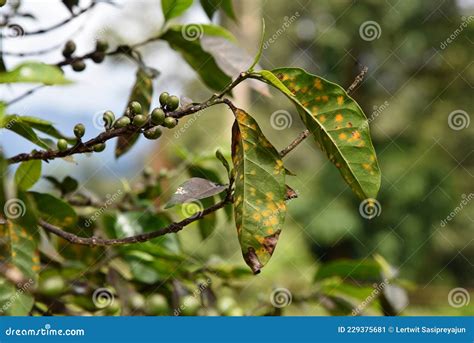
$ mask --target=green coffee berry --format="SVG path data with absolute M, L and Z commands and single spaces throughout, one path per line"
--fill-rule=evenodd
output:
M 108 42 L 104 40 L 97 40 L 96 43 L 96 51 L 99 52 L 103 52 L 107 51 L 107 50 L 109 46 Z
M 145 310 L 148 315 L 169 315 L 169 311 L 170 309 L 167 300 L 163 295 L 159 294 L 151 294 L 146 300 Z
M 94 153 L 95 152 L 101 152 L 105 150 L 106 146 L 106 144 L 104 143 L 99 143 L 93 146 Z
M 79 72 L 83 71 L 86 67 L 86 65 L 84 61 L 82 60 L 75 60 L 71 65 L 73 70 L 77 72 Z
M 122 128 L 130 124 L 130 118 L 124 116 L 118 119 L 117 120 L 114 125 L 115 128 Z
M 142 112 L 142 108 L 141 104 L 137 101 L 132 101 L 131 103 L 130 101 L 129 107 L 133 115 L 134 114 L 141 114 Z
M 142 127 L 146 124 L 148 119 L 147 116 L 139 114 L 137 114 L 133 119 L 132 124 L 133 122 L 133 125 L 138 127 Z
M 106 128 L 110 128 L 115 120 L 115 116 L 113 112 L 109 110 L 107 111 L 105 111 L 103 115 L 103 120 Z
M 166 117 L 164 121 L 163 126 L 164 126 L 168 128 L 174 128 L 177 124 L 178 123 L 176 119 L 172 117 Z
M 0 7 L 3 7 L 6 3 L 7 0 L 0 0 Z
M 162 133 L 161 129 L 158 127 L 156 126 L 146 130 L 144 133 L 145 138 L 152 140 L 158 139 L 161 135 Z
M 180 304 L 181 313 L 180 314 L 184 316 L 195 316 L 200 308 L 201 308 L 201 304 L 199 300 L 194 296 L 190 295 L 185 295 L 187 296 L 182 297 Z
M 180 101 L 178 97 L 173 95 L 173 96 L 168 97 L 166 104 L 168 110 L 172 111 L 176 110 L 179 106 L 179 103 Z
M 64 139 L 59 139 L 57 142 L 57 146 L 58 150 L 63 151 L 64 151 L 68 148 L 68 144 L 66 140 Z
M 161 106 L 165 106 L 167 103 L 167 101 L 169 97 L 169 93 L 165 92 L 162 92 L 159 97 L 159 99 Z
M 73 131 L 76 138 L 80 139 L 84 136 L 85 132 L 85 126 L 82 124 L 80 123 L 76 125 L 75 126 Z
M 96 51 L 91 55 L 91 59 L 96 63 L 102 63 L 105 58 L 105 53 L 100 51 Z
M 151 120 L 153 124 L 158 125 L 162 125 L 165 119 L 165 112 L 160 108 L 155 108 L 151 113 Z
M 67 58 L 71 57 L 73 53 L 74 53 L 76 49 L 76 45 L 73 41 L 69 40 L 70 41 L 67 41 L 64 47 L 62 52 L 63 56 Z

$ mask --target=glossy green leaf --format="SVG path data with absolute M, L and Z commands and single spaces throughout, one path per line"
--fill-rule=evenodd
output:
M 65 139 L 71 144 L 75 144 L 77 140 L 73 137 L 64 135 L 59 130 L 55 128 L 53 123 L 49 121 L 40 118 L 29 116 L 18 116 L 17 119 L 24 123 L 28 125 L 35 130 L 39 131 L 48 135 L 55 138 L 60 138 Z
M 163 14 L 165 18 L 166 21 L 179 16 L 185 12 L 192 4 L 194 0 L 162 0 L 161 2 Z
M 274 86 L 285 94 L 294 102 L 305 125 L 313 135 L 320 148 L 340 171 L 344 179 L 358 197 L 363 199 L 376 197 L 380 186 L 381 176 L 375 152 L 371 139 L 367 119 L 359 105 L 352 99 L 342 87 L 317 76 L 310 74 L 299 68 L 282 68 L 271 71 L 263 71 L 252 74 L 257 78 L 261 79 Z
M 254 119 L 244 111 L 237 109 L 235 113 L 236 119 L 232 131 L 232 160 L 234 165 L 235 183 L 234 206 L 234 214 L 240 243 L 245 261 L 254 273 L 258 273 L 271 257 L 276 246 L 283 224 L 286 212 L 285 195 L 286 190 L 285 183 L 285 172 L 283 164 L 278 152 L 264 136 Z
M 38 181 L 41 176 L 42 162 L 41 160 L 32 160 L 26 161 L 21 163 L 17 170 L 15 174 L 15 182 L 18 188 L 19 189 L 24 191 L 30 188 Z
M 201 0 L 201 5 L 204 10 L 211 21 L 213 17 L 217 10 L 221 9 L 228 17 L 234 20 L 236 20 L 234 9 L 232 5 L 232 0 Z
M 4 128 L 16 133 L 24 138 L 37 145 L 44 149 L 48 149 L 51 147 L 46 140 L 39 138 L 35 132 L 28 123 L 23 122 L 20 116 L 14 115 L 7 115 L 1 118 L 0 124 L 0 128 Z
M 77 215 L 73 208 L 68 204 L 60 199 L 53 196 L 49 194 L 43 193 L 33 192 L 29 192 L 34 202 L 38 212 L 38 216 L 45 221 L 51 224 L 56 225 L 62 228 L 72 228 L 76 225 L 77 221 Z
M 127 106 L 132 101 L 138 101 L 141 105 L 144 113 L 148 113 L 150 109 L 153 91 L 153 75 L 143 68 L 139 68 L 136 74 L 136 80 L 131 92 Z M 115 154 L 116 158 L 121 156 L 130 150 L 137 141 L 140 135 L 139 133 L 132 133 L 120 136 L 117 141 L 117 144 L 115 150 Z
M 38 62 L 26 62 L 17 66 L 13 69 L 7 72 L 0 72 L 0 83 L 41 83 L 46 85 L 63 84 L 71 83 L 65 78 L 60 68 L 58 67 Z
M 216 36 L 225 38 L 230 41 L 236 41 L 232 34 L 219 26 L 199 24 L 189 24 L 187 25 L 179 25 L 170 27 L 163 35 L 162 39 L 166 40 L 174 50 L 178 51 L 189 65 L 196 71 L 204 83 L 210 88 L 218 91 L 223 89 L 232 79 L 216 64 L 215 58 L 210 54 L 202 49 L 201 42 L 201 38 L 205 36 Z
M 0 224 L 0 254 L 0 263 L 4 267 L 13 271 L 25 282 L 21 285 L 15 285 L 3 277 L 0 277 L 0 315 L 27 315 L 32 308 L 34 300 L 29 292 L 34 291 L 34 286 L 37 281 L 37 276 L 40 268 L 39 263 L 39 258 L 37 250 L 37 240 L 22 227 L 15 223 L 9 221 L 4 224 Z

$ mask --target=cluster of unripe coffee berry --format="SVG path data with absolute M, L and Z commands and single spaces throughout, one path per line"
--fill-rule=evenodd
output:
M 151 140 L 158 139 L 162 133 L 160 126 L 168 128 L 174 128 L 178 122 L 176 118 L 167 115 L 167 113 L 174 111 L 179 107 L 180 99 L 176 96 L 170 95 L 166 92 L 162 92 L 159 98 L 161 106 L 153 109 L 150 114 L 144 113 L 142 106 L 138 101 L 132 101 L 127 108 L 124 116 L 117 119 L 112 111 L 105 111 L 102 117 L 104 124 L 106 130 L 123 128 L 130 125 L 137 128 L 145 128 L 141 131 L 146 138 Z M 84 125 L 79 123 L 75 126 L 73 131 L 76 138 L 80 141 L 85 133 L 85 129 Z M 68 150 L 68 143 L 66 139 L 59 139 L 57 143 L 58 150 L 63 151 Z M 93 151 L 100 152 L 104 150 L 106 146 L 105 143 L 99 143 L 93 146 Z
M 179 106 L 179 98 L 173 95 L 169 95 L 166 91 L 160 94 L 160 102 L 161 106 L 154 109 L 148 114 L 143 112 L 141 104 L 137 101 L 133 101 L 130 103 L 124 116 L 114 121 L 112 111 L 107 111 L 104 115 L 104 123 L 108 123 L 113 122 L 113 128 L 121 128 L 130 125 L 141 128 L 145 126 L 151 126 L 143 131 L 143 135 L 148 139 L 158 139 L 161 135 L 161 130 L 158 126 L 163 126 L 171 129 L 177 125 L 177 119 L 167 115 L 167 113 L 176 110 Z
M 85 63 L 84 58 L 75 58 L 73 55 L 76 50 L 76 44 L 72 40 L 68 40 L 65 45 L 62 52 L 63 56 L 68 59 L 72 59 L 71 64 L 72 69 L 77 72 L 83 71 L 86 67 Z M 96 63 L 101 63 L 105 58 L 108 47 L 108 42 L 101 40 L 97 40 L 95 50 L 93 53 L 87 55 L 90 59 Z
M 83 124 L 79 123 L 80 124 L 76 124 L 73 130 L 75 136 L 80 142 L 85 133 L 85 127 Z M 57 142 L 57 147 L 59 151 L 64 151 L 68 149 L 68 143 L 66 139 L 59 139 Z M 98 143 L 93 146 L 93 151 L 98 152 L 102 152 L 105 148 L 106 147 L 105 143 Z

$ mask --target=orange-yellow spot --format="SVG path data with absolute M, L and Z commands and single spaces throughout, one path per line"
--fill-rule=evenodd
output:
M 323 97 L 322 95 L 322 101 L 324 102 L 328 102 L 329 99 L 328 96 L 324 95 Z
M 342 140 L 346 140 L 347 139 L 347 135 L 344 133 L 340 133 L 339 135 L 339 139 Z
M 318 117 L 320 122 L 323 123 L 326 121 L 326 117 L 323 115 L 321 115 Z
M 270 201 L 273 200 L 274 196 L 275 195 L 271 192 L 268 192 L 264 195 L 266 195 L 266 199 Z
M 359 131 L 353 131 L 352 134 L 354 138 L 359 139 L 360 139 L 361 136 Z
M 316 79 L 314 82 L 314 87 L 318 90 L 322 90 L 323 88 L 322 83 L 321 85 L 321 81 L 320 79 Z
M 268 234 L 271 235 L 275 232 L 274 231 L 272 228 L 268 228 L 267 231 Z
M 339 113 L 339 114 L 336 115 L 335 120 L 337 122 L 342 122 L 343 118 L 343 115 Z
M 337 103 L 340 107 L 342 105 L 344 101 L 343 96 L 338 96 L 337 99 Z
M 253 215 L 253 219 L 256 221 L 260 221 L 261 219 L 261 215 L 258 213 L 254 213 Z

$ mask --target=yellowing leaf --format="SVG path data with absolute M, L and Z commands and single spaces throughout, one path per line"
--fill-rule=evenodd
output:
M 257 78 L 262 79 L 280 90 L 294 102 L 305 125 L 313 135 L 320 148 L 340 171 L 344 179 L 358 197 L 363 199 L 376 197 L 380 186 L 381 176 L 374 148 L 372 144 L 367 119 L 359 106 L 346 92 L 342 87 L 317 76 L 310 74 L 299 68 L 283 68 L 270 71 L 263 71 L 252 74 Z
M 285 196 L 286 192 L 285 179 L 285 170 L 278 152 L 264 136 L 254 119 L 244 111 L 237 109 L 235 113 L 236 119 L 232 131 L 232 160 L 234 165 L 235 175 L 234 212 L 238 235 L 244 258 L 246 262 L 255 274 L 269 261 L 275 249 L 283 224 L 286 212 Z
M 25 283 L 22 285 L 15 285 L 1 276 L 0 279 L 0 315 L 27 315 L 33 306 L 34 299 L 28 292 L 33 290 L 36 282 L 38 273 L 40 269 L 37 248 L 37 241 L 27 230 L 16 223 L 8 221 L 0 225 L 0 238 L 0 263 L 4 268 L 17 271 Z

